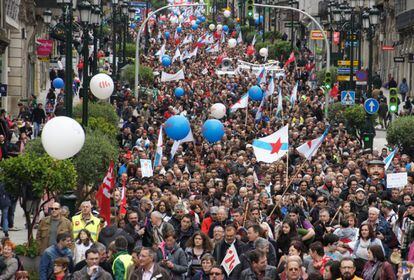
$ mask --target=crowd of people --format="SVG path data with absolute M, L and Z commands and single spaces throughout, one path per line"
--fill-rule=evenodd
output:
M 57 201 L 49 209 L 50 213 L 39 222 L 36 238 L 41 256 L 40 279 L 126 279 L 130 280 L 167 279 L 181 280 L 224 279 L 280 279 L 285 280 L 350 279 L 414 279 L 414 239 L 413 162 L 409 155 L 397 153 L 386 171 L 383 162 L 389 153 L 388 149 L 368 151 L 363 149 L 361 141 L 347 130 L 346 124 L 330 120 L 330 129 L 315 155 L 308 161 L 299 154 L 296 147 L 323 134 L 328 125 L 323 113 L 326 103 L 324 91 L 312 80 L 316 71 L 312 53 L 303 45 L 296 53 L 296 61 L 284 67 L 284 75 L 276 79 L 276 87 L 281 88 L 283 112 L 278 112 L 278 93 L 267 96 L 264 105 L 250 100 L 248 108 L 230 112 L 222 119 L 226 131 L 221 141 L 211 144 L 202 137 L 202 124 L 210 115 L 209 109 L 213 103 L 224 103 L 229 110 L 257 81 L 257 74 L 249 70 L 241 70 L 232 75 L 218 75 L 223 59 L 228 57 L 231 69 L 236 69 L 240 60 L 258 64 L 266 62 L 260 55 L 246 52 L 251 42 L 240 42 L 233 49 L 226 44 L 230 37 L 238 38 L 239 30 L 232 30 L 224 35 L 209 31 L 205 23 L 194 30 L 188 23 L 182 23 L 183 35 L 166 40 L 164 31 L 174 33 L 178 25 L 160 19 L 153 28 L 147 51 L 140 62 L 157 72 L 175 73 L 183 69 L 186 77 L 180 81 L 162 82 L 159 75 L 147 89 L 153 89 L 151 94 L 141 93 L 138 100 L 127 85 L 119 85 L 112 99 L 114 107 L 122 121 L 118 138 L 120 152 L 117 182 L 111 193 L 113 211 L 109 222 L 99 215 L 99 209 L 94 195 L 81 204 L 80 213 L 70 218 Z M 186 116 L 190 122 L 194 139 L 173 150 L 174 141 L 164 136 L 163 155 L 160 166 L 154 166 L 154 176 L 143 178 L 139 159 L 151 159 L 155 157 L 159 129 L 168 118 L 180 114 Z M 253 140 L 273 133 L 289 123 L 289 147 L 287 156 L 273 163 L 257 162 L 252 144 Z M 20 264 L 13 256 L 14 244 L 6 240 L 2 246 L 5 265 L 0 275 L 0 279 L 13 279 Z M 156 54 L 165 42 L 167 54 L 174 55 L 177 47 L 191 51 L 198 47 L 197 55 L 164 67 Z M 408 184 L 402 188 L 386 188 L 386 172 L 408 172 Z M 206 52 L 207 44 L 196 40 L 208 33 L 214 37 L 213 44 L 220 41 L 220 51 L 215 53 Z M 47 117 L 32 112 L 34 134 Z M 174 89 L 181 86 L 185 92 L 183 97 L 175 97 Z M 292 103 L 290 96 L 297 83 L 298 97 Z M 193 42 L 182 46 L 183 39 L 191 33 Z M 268 87 L 269 73 L 261 85 L 264 90 Z M 337 97 L 331 96 L 329 102 L 334 102 Z M 283 63 L 288 57 L 280 56 Z

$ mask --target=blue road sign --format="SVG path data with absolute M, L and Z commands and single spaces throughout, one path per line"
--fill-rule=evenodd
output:
M 342 105 L 354 105 L 355 103 L 355 91 L 342 91 L 341 94 L 341 101 Z
M 379 107 L 379 103 L 376 99 L 372 98 L 368 98 L 364 103 L 364 107 L 367 113 L 370 114 L 374 114 L 378 111 Z

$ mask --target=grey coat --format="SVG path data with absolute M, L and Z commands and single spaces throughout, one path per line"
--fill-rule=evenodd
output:
M 86 266 L 80 270 L 75 272 L 73 275 L 73 280 L 88 280 L 92 279 L 88 274 L 87 271 L 88 266 Z M 110 273 L 109 273 L 102 268 L 98 266 L 98 270 L 96 275 L 94 279 L 105 280 L 111 280 L 113 279 Z
M 6 268 L 4 269 L 0 275 L 0 280 L 13 280 L 15 279 L 15 275 L 18 269 L 18 262 L 16 258 L 12 257 L 11 258 L 5 259 L 4 260 L 5 265 L 6 263 Z
M 248 269 L 243 270 L 241 274 L 240 280 L 256 280 L 258 279 L 255 274 L 252 270 L 251 268 L 246 268 Z M 267 265 L 265 272 L 265 277 L 269 278 L 270 279 L 278 279 L 277 271 L 276 267 Z
M 157 253 L 157 255 L 159 262 L 158 262 L 161 266 L 162 267 L 171 273 L 172 277 L 173 280 L 180 280 L 185 279 L 188 269 L 188 264 L 187 257 L 185 253 L 182 248 L 180 248 L 176 243 L 174 247 L 174 248 L 169 254 L 165 254 L 164 250 L 160 248 Z M 166 260 L 170 261 L 174 264 L 174 268 L 170 269 L 162 264 L 162 260 Z

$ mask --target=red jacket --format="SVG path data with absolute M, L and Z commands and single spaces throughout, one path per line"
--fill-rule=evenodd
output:
M 204 218 L 202 223 L 201 226 L 201 231 L 206 234 L 208 235 L 211 224 L 212 226 L 213 220 L 210 216 L 205 218 Z

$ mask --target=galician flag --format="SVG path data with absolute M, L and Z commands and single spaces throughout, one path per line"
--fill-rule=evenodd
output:
M 275 88 L 274 80 L 273 76 L 271 76 L 269 82 L 267 89 L 265 93 L 265 97 L 273 95 Z
M 261 161 L 267 163 L 272 163 L 278 160 L 286 154 L 287 154 L 289 145 L 288 142 L 288 124 L 276 132 L 270 135 L 263 138 L 255 139 L 252 145 L 253 145 L 254 153 L 258 161 Z
M 389 167 L 398 149 L 396 147 L 384 160 L 383 162 L 385 163 L 385 169 L 386 171 Z
M 214 45 L 212 45 L 206 48 L 205 51 L 207 53 L 212 53 L 219 52 L 219 44 L 218 42 Z
M 303 144 L 297 148 L 297 151 L 301 154 L 308 160 L 309 160 L 315 155 L 316 155 L 318 149 L 323 142 L 326 137 L 330 128 L 329 125 L 321 136 L 313 140 L 310 140 Z
M 260 84 L 265 82 L 266 78 L 265 80 L 266 76 L 266 70 L 264 66 L 259 70 L 259 71 L 257 75 L 257 82 L 259 86 Z
M 292 93 L 290 99 L 291 106 L 293 107 L 297 99 L 298 83 L 297 81 L 292 91 Z
M 265 98 L 262 98 L 261 102 L 256 113 L 255 120 L 257 122 L 261 121 L 263 114 L 263 108 L 265 100 Z
M 156 152 L 154 160 L 154 165 L 153 163 L 154 168 L 161 165 L 161 160 L 163 153 L 163 140 L 162 131 L 162 127 L 160 127 L 160 129 L 158 139 Z
M 282 90 L 280 86 L 278 88 L 278 104 L 277 109 L 276 116 L 281 116 L 283 109 L 283 102 L 282 98 L 283 98 L 282 94 Z
M 160 62 L 161 62 L 163 54 L 164 55 L 166 51 L 166 47 L 165 42 L 160 49 L 160 51 L 159 49 L 155 55 L 160 57 L 159 58 Z
M 175 140 L 171 149 L 171 159 L 173 159 L 177 151 L 180 144 L 188 142 L 192 142 L 194 141 L 194 137 L 191 128 L 190 129 L 190 130 L 186 137 L 180 140 L 176 141 Z
M 239 100 L 239 101 L 234 104 L 230 107 L 230 112 L 232 113 L 236 111 L 238 109 L 242 108 L 246 108 L 248 104 L 248 95 L 246 92 Z

